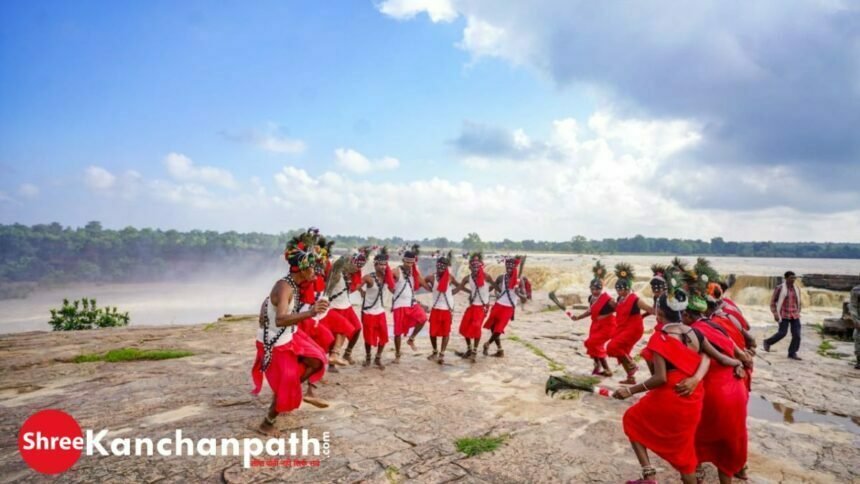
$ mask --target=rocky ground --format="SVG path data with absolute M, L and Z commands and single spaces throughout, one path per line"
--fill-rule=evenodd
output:
M 504 341 L 506 358 L 480 358 L 475 365 L 450 355 L 443 367 L 425 360 L 430 343 L 422 338 L 419 353 L 406 352 L 402 362 L 382 370 L 351 367 L 327 377 L 318 394 L 332 402 L 328 410 L 305 406 L 278 421 L 280 431 L 308 428 L 312 435 L 331 432 L 331 453 L 318 468 L 243 468 L 239 457 L 82 457 L 71 470 L 53 479 L 62 482 L 331 482 L 621 482 L 636 476 L 639 468 L 621 428 L 621 416 L 630 403 L 590 395 L 568 394 L 551 398 L 544 395 L 544 384 L 550 372 L 550 359 L 572 373 L 588 373 L 591 365 L 582 348 L 588 323 L 571 323 L 558 311 L 548 311 L 542 303 L 532 302 L 512 323 Z M 38 409 L 59 408 L 73 415 L 84 428 L 111 429 L 111 436 L 168 437 L 179 427 L 187 437 L 253 437 L 272 395 L 266 387 L 260 399 L 250 396 L 249 371 L 254 355 L 254 320 L 246 318 L 232 318 L 206 325 L 175 327 L 139 327 L 71 333 L 25 333 L 0 337 L 0 478 L 4 482 L 29 482 L 49 480 L 29 469 L 18 455 L 16 440 L 22 422 Z M 820 338 L 806 326 L 801 354 L 806 360 L 799 364 L 784 357 L 787 340 L 766 355 L 772 367 L 758 360 L 753 389 L 759 417 L 749 417 L 751 482 L 860 482 L 860 371 L 853 370 L 848 357 L 841 359 L 817 355 Z M 74 363 L 70 360 L 81 353 L 101 352 L 121 347 L 189 349 L 196 354 L 183 359 L 117 363 Z M 454 443 L 457 438 L 482 435 L 508 436 L 498 450 L 470 457 L 458 452 Z M 820 416 L 820 422 L 803 422 L 803 408 L 853 417 L 853 423 L 847 418 Z M 657 459 L 661 482 L 678 481 L 668 465 Z M 782 410 L 796 407 L 794 423 L 784 422 Z M 848 343 L 840 343 L 836 350 L 851 353 Z M 451 348 L 464 346 L 456 336 Z M 388 348 L 385 360 L 393 359 L 393 349 Z M 709 481 L 715 481 L 714 471 L 709 469 Z M 617 377 L 605 382 L 614 388 Z

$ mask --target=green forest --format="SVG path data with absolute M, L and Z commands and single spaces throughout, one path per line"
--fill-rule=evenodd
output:
M 145 281 L 187 275 L 203 268 L 212 268 L 224 263 L 247 262 L 251 264 L 269 264 L 280 254 L 289 238 L 299 229 L 279 234 L 167 230 L 129 227 L 119 230 L 104 229 L 99 222 L 91 222 L 82 228 L 65 227 L 57 223 L 28 226 L 17 224 L 0 226 L 0 284 L 21 283 L 114 282 Z M 711 255 L 759 257 L 860 258 L 860 243 L 838 243 L 730 242 L 717 237 L 708 241 L 643 237 L 593 240 L 577 235 L 566 241 L 509 240 L 485 241 L 476 233 L 470 233 L 460 241 L 443 238 L 408 240 L 397 237 L 383 238 L 335 235 L 336 248 L 344 249 L 365 245 L 385 245 L 397 247 L 410 243 L 418 243 L 427 248 L 444 248 L 509 252 L 532 251 L 608 254 L 627 253 L 634 254 Z

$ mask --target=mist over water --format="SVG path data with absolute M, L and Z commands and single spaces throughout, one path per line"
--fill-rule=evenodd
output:
M 261 266 L 242 263 L 234 265 L 227 263 L 203 272 L 185 276 L 180 280 L 146 283 L 112 284 L 78 284 L 59 288 L 39 289 L 26 298 L 0 301 L 0 333 L 51 329 L 48 323 L 50 309 L 60 307 L 63 299 L 95 298 L 100 307 L 113 306 L 130 313 L 131 325 L 159 325 L 204 323 L 213 321 L 225 314 L 256 314 L 275 281 L 287 273 L 287 265 L 279 258 Z M 729 293 L 736 301 L 767 321 L 767 309 L 772 291 L 772 276 L 780 276 L 788 269 L 799 273 L 860 274 L 860 260 L 711 257 L 711 263 L 722 274 L 738 274 L 737 283 Z M 591 267 L 598 258 L 610 268 L 622 261 L 632 264 L 639 280 L 633 287 L 641 295 L 650 295 L 646 280 L 650 275 L 650 264 L 667 263 L 672 259 L 668 256 L 605 256 L 566 254 L 529 254 L 525 271 L 536 291 L 555 291 L 586 294 L 591 275 Z M 824 315 L 838 312 L 847 293 L 804 288 L 802 292 L 803 301 L 807 308 Z M 501 274 L 504 268 L 490 254 L 485 257 L 488 273 L 494 276 Z M 459 278 L 469 273 L 464 259 L 457 257 L 454 266 Z M 431 260 L 422 260 L 421 268 L 424 275 L 433 270 Z M 690 256 L 686 261 L 693 263 L 696 259 Z M 398 264 L 396 255 L 391 264 Z

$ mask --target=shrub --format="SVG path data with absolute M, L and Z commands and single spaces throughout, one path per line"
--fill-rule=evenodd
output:
M 63 300 L 63 306 L 58 309 L 50 309 L 51 317 L 49 323 L 55 331 L 83 330 L 108 327 L 126 326 L 129 322 L 128 312 L 120 313 L 116 307 L 108 308 L 98 308 L 95 299 L 86 299 L 76 300 L 70 305 L 68 298 Z

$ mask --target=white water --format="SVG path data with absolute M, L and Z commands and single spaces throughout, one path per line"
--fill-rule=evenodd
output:
M 132 325 L 155 325 L 188 324 L 210 322 L 225 314 L 257 314 L 262 301 L 284 266 L 278 264 L 268 273 L 255 278 L 243 277 L 212 279 L 189 283 L 170 282 L 100 285 L 76 285 L 58 289 L 38 290 L 25 299 L 0 301 L 0 333 L 40 330 L 49 330 L 49 309 L 61 306 L 63 299 L 96 298 L 99 306 L 116 306 L 121 311 L 129 311 Z M 530 254 L 526 264 L 526 273 L 532 280 L 536 290 L 558 290 L 585 294 L 591 276 L 590 267 L 599 256 L 568 254 Z M 710 259 L 714 267 L 723 274 L 775 276 L 792 269 L 798 273 L 860 274 L 860 260 L 748 258 L 730 257 L 715 257 Z M 620 261 L 630 262 L 640 277 L 649 276 L 651 263 L 669 263 L 671 256 L 600 256 L 604 264 L 610 268 Z M 735 295 L 736 301 L 767 318 L 766 306 L 770 293 L 765 287 L 747 287 L 742 294 Z M 828 314 L 837 312 L 843 293 L 833 293 L 827 297 L 817 296 L 811 300 L 813 307 L 817 304 L 816 313 Z M 502 269 L 488 257 L 490 274 L 499 273 Z M 696 258 L 690 257 L 686 261 L 693 263 Z M 461 272 L 466 270 L 464 264 L 460 264 Z M 637 289 L 645 284 L 639 282 Z

